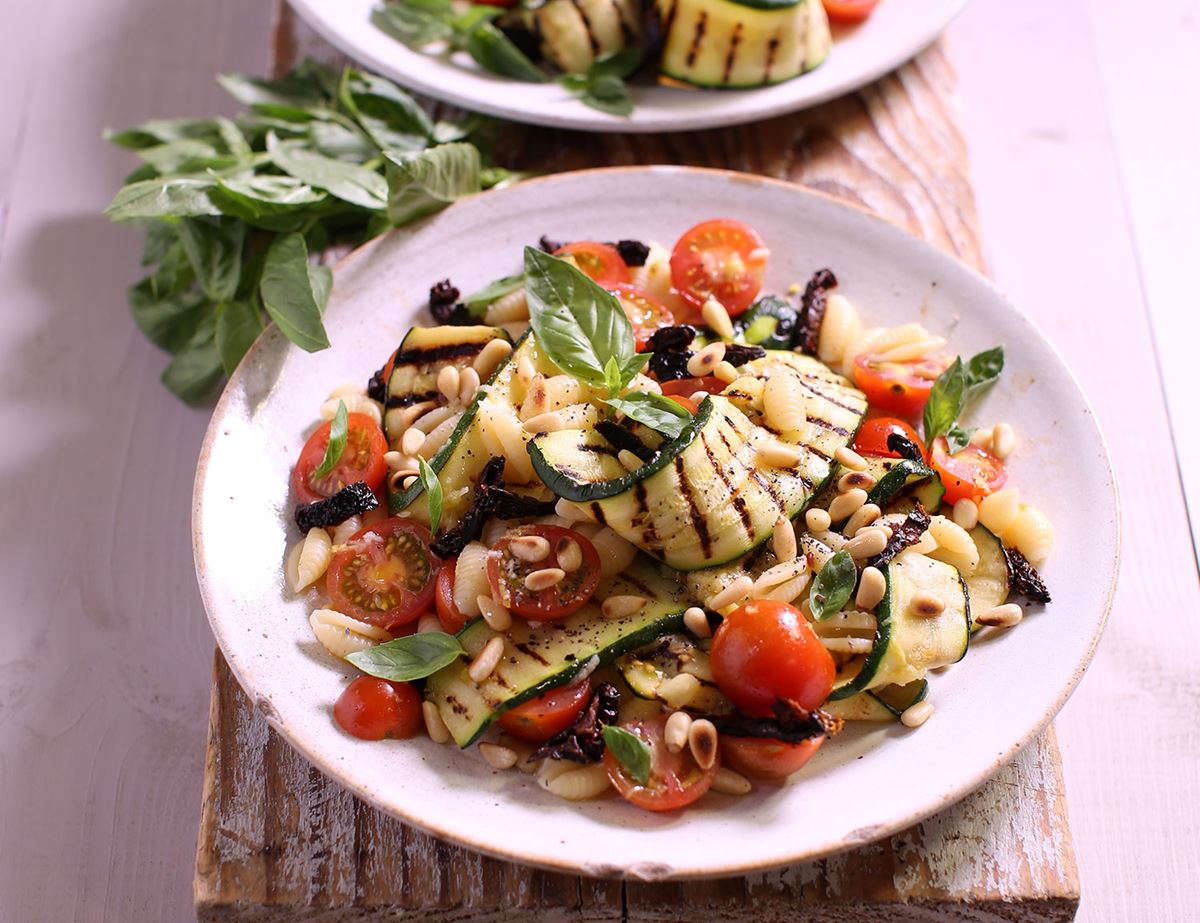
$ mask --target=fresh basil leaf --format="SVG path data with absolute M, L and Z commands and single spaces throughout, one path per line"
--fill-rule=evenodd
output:
M 924 409 L 924 442 L 931 447 L 936 437 L 946 432 L 954 423 L 962 411 L 965 401 L 965 375 L 961 358 L 956 357 L 954 361 L 934 382 Z
M 418 458 L 419 478 L 427 498 L 430 534 L 436 535 L 439 526 L 442 513 L 444 500 L 443 489 L 437 474 L 423 458 Z
M 158 346 L 172 353 L 178 352 L 187 346 L 210 313 L 212 304 L 196 289 L 175 293 L 158 293 L 155 289 L 152 278 L 148 277 L 130 288 L 128 292 L 128 299 L 135 322 L 144 335 Z
M 623 81 L 614 76 L 602 76 L 590 81 L 587 87 L 579 96 L 580 101 L 592 108 L 615 116 L 627 117 L 632 114 L 634 107 L 633 102 Z
M 626 772 L 641 785 L 649 784 L 652 759 L 650 747 L 636 735 L 617 725 L 606 725 L 603 729 L 603 735 L 606 747 L 612 752 Z
M 388 680 L 406 682 L 429 677 L 462 656 L 465 652 L 456 638 L 443 632 L 420 632 L 377 645 L 348 655 L 346 659 L 365 673 Z
M 212 142 L 220 135 L 215 120 L 209 119 L 150 120 L 140 126 L 120 131 L 106 130 L 103 134 L 104 140 L 130 150 L 137 150 L 184 139 L 194 139 Z
M 643 371 L 652 354 L 650 353 L 636 353 L 622 362 L 622 387 L 629 382 L 638 374 Z
M 504 188 L 537 174 L 530 171 L 513 171 L 500 167 L 493 166 L 484 168 L 481 172 L 481 189 Z
M 471 31 L 486 22 L 490 22 L 499 18 L 504 14 L 504 10 L 500 7 L 488 4 L 475 4 L 468 7 L 460 14 L 455 15 L 450 22 L 456 33 L 456 41 L 461 43 Z
M 394 225 L 399 226 L 438 211 L 459 198 L 480 191 L 480 154 L 474 146 L 463 143 L 451 143 L 414 154 L 398 157 L 388 154 L 387 175 L 389 189 L 388 216 Z
M 141 265 L 146 266 L 156 264 L 163 260 L 171 249 L 178 247 L 178 238 L 174 223 L 166 220 L 144 222 L 144 233 L 143 250 L 141 258 Z
M 157 173 L 161 175 L 190 172 L 198 172 L 217 163 L 220 157 L 220 166 L 227 166 L 234 162 L 231 158 L 221 155 L 215 146 L 205 141 L 194 139 L 184 138 L 162 144 L 139 149 L 136 154 L 143 162 L 152 166 Z
M 974 396 L 997 380 L 1002 372 L 1004 365 L 1004 351 L 1001 345 L 973 356 L 966 364 L 964 371 L 965 377 L 965 386 L 968 399 Z
M 371 210 L 380 210 L 386 207 L 388 189 L 386 180 L 378 173 L 358 165 L 332 159 L 305 149 L 297 142 L 280 142 L 272 132 L 267 135 L 267 148 L 276 166 L 294 178 L 313 187 L 324 190 L 343 201 Z
M 211 316 L 207 316 L 204 325 L 199 329 L 187 346 L 175 354 L 160 379 L 171 391 L 189 404 L 198 404 L 207 397 L 222 373 L 222 366 L 214 341 L 214 328 Z
M 609 398 L 605 402 L 628 417 L 646 425 L 672 439 L 678 437 L 690 421 L 692 417 L 681 405 L 661 395 L 640 391 L 634 391 L 617 398 Z
M 200 217 L 181 220 L 178 226 L 179 240 L 193 270 L 196 279 L 209 299 L 218 302 L 232 299 L 237 291 L 240 278 L 246 227 L 243 223 L 228 218 L 220 219 Z
M 317 116 L 319 110 L 327 107 L 326 95 L 317 80 L 295 72 L 275 81 L 264 80 L 234 73 L 218 75 L 217 82 L 236 100 L 257 111 L 268 113 L 289 120 L 303 120 Z
M 311 475 L 312 479 L 319 479 L 325 477 L 331 473 L 343 455 L 347 443 L 348 433 L 348 412 L 344 401 L 339 400 L 337 409 L 331 423 L 330 436 L 321 462 Z
M 604 371 L 614 359 L 621 371 L 619 390 L 633 378 L 626 364 L 635 353 L 635 343 L 630 323 L 617 298 L 570 263 L 532 247 L 526 247 L 524 252 L 525 288 L 533 328 L 539 343 L 559 368 L 593 387 L 609 387 L 610 379 Z
M 969 443 L 972 435 L 975 431 L 974 427 L 964 429 L 956 423 L 949 428 L 945 434 L 948 454 L 953 455 L 965 448 Z
M 467 140 L 470 136 L 481 124 L 481 119 L 477 114 L 469 113 L 462 117 L 455 119 L 443 119 L 436 122 L 434 126 L 433 139 L 435 143 L 440 144 L 456 141 Z
M 223 144 L 230 155 L 240 160 L 248 160 L 253 157 L 254 152 L 241 130 L 232 120 L 224 117 L 217 117 L 214 121 Z
M 310 264 L 307 267 L 309 282 L 315 302 L 321 315 L 323 316 L 331 293 L 333 281 L 332 270 L 327 266 Z
M 547 77 L 503 32 L 490 22 L 483 22 L 473 28 L 466 36 L 464 42 L 465 49 L 477 63 L 487 71 L 527 82 L 543 83 L 547 81 Z
M 210 196 L 224 213 L 256 227 L 285 232 L 297 230 L 309 224 L 313 211 L 328 200 L 327 194 L 317 190 L 289 176 L 260 175 L 242 179 L 221 178 Z
M 249 301 L 231 301 L 218 306 L 215 317 L 215 344 L 226 376 L 231 375 L 240 361 L 264 327 L 260 312 L 256 304 Z
M 810 589 L 809 600 L 812 613 L 817 620 L 822 620 L 840 611 L 850 598 L 854 590 L 857 578 L 857 571 L 853 560 L 847 551 L 840 551 L 827 561 L 813 580 Z
M 379 153 L 379 149 L 355 123 L 344 125 L 335 121 L 310 123 L 304 138 L 300 139 L 306 141 L 317 152 L 329 158 L 358 164 L 362 164 L 376 157 Z
M 524 283 L 524 275 L 513 275 L 500 278 L 492 282 L 462 299 L 463 303 L 472 315 L 481 316 L 485 308 L 496 300 L 521 288 Z
M 643 59 L 643 51 L 639 48 L 630 46 L 598 57 L 590 66 L 587 73 L 589 78 L 612 76 L 622 80 L 633 74 L 641 64 Z
M 398 2 L 386 2 L 372 10 L 372 22 L 385 33 L 411 47 L 418 47 L 440 40 L 450 40 L 454 34 L 453 21 L 455 14 L 451 0 L 398 0 Z
M 433 132 L 433 125 L 428 115 L 410 96 L 394 84 L 378 76 L 348 68 L 343 75 L 339 91 L 339 97 L 343 105 L 373 141 L 385 152 L 400 153 L 419 151 L 427 147 Z
M 610 395 L 616 395 L 622 388 L 622 373 L 621 364 L 616 357 L 610 356 L 605 364 L 604 371 L 605 386 Z
M 263 305 L 270 316 L 287 338 L 308 352 L 313 352 L 326 348 L 330 345 L 321 320 L 322 309 L 317 300 L 319 293 L 315 291 L 309 269 L 307 250 L 302 235 L 292 233 L 275 238 L 268 250 L 260 282 L 260 292 Z
M 123 187 L 105 210 L 105 214 L 114 221 L 127 221 L 137 219 L 172 217 L 215 216 L 221 213 L 208 194 L 214 188 L 214 181 L 207 177 L 166 177 L 146 180 L 129 184 Z

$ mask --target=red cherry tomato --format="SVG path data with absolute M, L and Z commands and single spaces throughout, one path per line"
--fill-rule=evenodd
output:
M 720 393 L 726 387 L 726 383 L 717 378 L 711 376 L 707 377 L 691 377 L 676 379 L 661 384 L 663 396 L 671 396 L 680 395 L 689 397 L 698 390 L 713 394 Z
M 705 771 L 695 761 L 687 748 L 678 753 L 670 753 L 665 745 L 664 732 L 667 715 L 658 718 L 626 724 L 621 726 L 639 738 L 652 749 L 651 768 L 647 784 L 643 785 L 627 772 L 609 748 L 605 750 L 603 761 L 610 780 L 622 797 L 641 808 L 657 812 L 674 810 L 692 803 L 701 797 L 710 787 L 719 767 L 719 758 Z
M 926 454 L 925 446 L 914 428 L 904 421 L 894 417 L 879 416 L 868 418 L 862 425 L 854 441 L 853 448 L 860 454 L 880 457 L 899 458 L 899 454 L 888 448 L 887 437 L 894 433 L 911 440 L 921 451 L 922 455 Z
M 346 732 L 361 739 L 372 740 L 409 738 L 415 736 L 422 726 L 421 697 L 413 685 L 406 682 L 394 682 L 368 676 L 360 676 L 350 683 L 335 702 L 333 713 L 337 724 Z
M 437 572 L 441 562 L 429 550 L 430 534 L 423 526 L 406 518 L 390 518 L 365 527 L 352 536 L 344 550 L 335 555 L 328 570 L 326 584 L 333 608 L 351 617 L 389 630 L 415 621 L 433 605 Z
M 522 740 L 539 743 L 572 726 L 589 701 L 592 689 L 590 680 L 586 680 L 552 689 L 502 714 L 498 722 L 504 730 Z
M 800 769 L 815 753 L 826 739 L 822 736 L 792 744 L 775 739 L 721 736 L 720 740 L 722 761 L 732 769 L 749 776 L 780 781 Z
M 836 671 L 833 659 L 821 644 L 799 609 L 784 603 L 772 601 L 752 601 L 740 607 L 723 621 L 714 635 L 710 657 L 713 676 L 719 688 L 741 711 L 753 716 L 766 717 L 771 715 L 774 702 L 779 699 L 789 699 L 806 709 L 816 709 L 825 701 L 832 689 Z
M 936 378 L 946 369 L 946 363 L 939 359 L 927 358 L 902 362 L 883 361 L 868 353 L 859 356 L 854 360 L 853 375 L 855 383 L 866 395 L 871 407 L 899 415 L 914 420 L 920 416 Z
M 749 308 L 762 286 L 768 252 L 760 236 L 748 225 L 729 219 L 714 219 L 697 225 L 686 232 L 675 245 L 670 260 L 673 285 L 686 302 L 699 310 L 710 296 L 720 302 L 731 316 L 737 316 Z
M 313 474 L 323 461 L 330 435 L 332 422 L 326 422 L 315 431 L 306 443 L 293 470 L 291 485 L 294 493 L 303 503 L 311 503 L 331 496 L 350 484 L 363 481 L 377 494 L 382 488 L 387 469 L 383 454 L 389 449 L 386 440 L 379 426 L 369 416 L 351 412 L 348 416 L 348 428 L 346 445 L 337 463 L 330 473 L 319 479 L 314 479 Z
M 944 437 L 938 437 L 933 444 L 930 460 L 932 467 L 937 471 L 946 490 L 944 501 L 951 505 L 964 498 L 978 500 L 1000 489 L 1007 480 L 1007 470 L 1004 462 L 979 446 L 969 445 L 954 455 L 948 455 L 948 446 Z
M 849 24 L 862 22 L 868 17 L 880 0 L 822 0 L 830 21 Z
M 455 604 L 453 594 L 454 581 L 457 562 L 457 557 L 444 562 L 437 573 L 435 603 L 439 620 L 444 631 L 450 634 L 455 634 L 464 627 L 468 619 L 458 608 Z
M 676 320 L 670 311 L 656 298 L 640 289 L 628 284 L 617 284 L 612 290 L 619 300 L 632 326 L 637 348 L 640 351 L 644 349 L 651 336 L 659 329 L 676 325 Z
M 603 287 L 610 288 L 629 282 L 630 276 L 628 267 L 616 249 L 608 244 L 591 241 L 581 241 L 564 245 L 554 252 L 555 256 L 572 256 L 578 268 Z
M 581 608 L 592 596 L 600 580 L 600 563 L 598 553 L 590 541 L 579 532 L 553 525 L 525 525 L 512 530 L 498 541 L 488 554 L 487 573 L 494 597 L 511 610 L 532 621 L 549 621 L 566 617 Z M 547 589 L 532 591 L 525 586 L 525 578 L 536 570 L 559 567 L 559 556 L 568 541 L 574 541 L 581 550 L 582 564 L 567 573 L 563 580 Z M 540 536 L 550 543 L 549 557 L 537 562 L 528 562 L 516 556 L 509 548 L 512 540 L 521 536 Z

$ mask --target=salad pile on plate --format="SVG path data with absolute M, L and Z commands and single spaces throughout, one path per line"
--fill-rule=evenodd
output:
M 527 771 L 548 791 L 572 800 L 614 792 L 649 811 L 678 809 L 712 791 L 744 795 L 756 780 L 785 780 L 849 721 L 898 722 L 915 729 L 931 717 L 927 674 L 962 660 L 976 631 L 1012 628 L 1030 604 L 1050 601 L 1038 571 L 1054 543 L 1050 520 L 1009 484 L 1005 460 L 1016 448 L 1016 433 L 1007 422 L 972 430 L 963 416 L 1003 371 L 1000 346 L 964 360 L 918 323 L 868 328 L 826 268 L 782 294 L 761 293 L 770 251 L 752 227 L 722 218 L 690 228 L 671 250 L 633 240 L 552 242 L 525 248 L 523 271 L 466 295 L 446 279 L 429 292 L 434 325 L 413 327 L 368 384 L 334 389 L 293 470 L 294 518 L 303 536 L 287 555 L 286 578 L 292 592 L 310 594 L 314 635 L 330 654 L 362 670 L 332 707 L 335 720 L 348 734 L 367 739 L 427 736 L 476 750 L 491 768 Z

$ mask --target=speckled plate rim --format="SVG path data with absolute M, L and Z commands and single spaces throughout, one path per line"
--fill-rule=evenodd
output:
M 269 725 L 312 764 L 361 799 L 433 835 L 497 858 L 591 877 L 623 877 L 644 880 L 676 880 L 741 875 L 833 855 L 895 834 L 953 805 L 980 787 L 1045 729 L 1076 688 L 1093 657 L 1109 615 L 1118 579 L 1122 536 L 1120 504 L 1111 458 L 1094 410 L 1075 377 L 1055 347 L 1023 312 L 1011 304 L 991 281 L 957 259 L 855 204 L 789 182 L 732 171 L 689 167 L 653 166 L 596 168 L 536 178 L 507 189 L 491 191 L 453 205 L 445 211 L 467 209 L 484 197 L 504 197 L 536 185 L 551 188 L 590 179 L 615 180 L 632 175 L 684 176 L 698 183 L 728 183 L 772 187 L 782 196 L 814 197 L 875 223 L 877 231 L 918 248 L 953 273 L 967 276 L 1002 305 L 1051 354 L 1074 389 L 1079 405 L 1095 433 L 1105 480 L 1099 486 L 1111 502 L 1112 532 L 1111 570 L 1104 585 L 1102 606 L 1082 655 L 1052 701 L 1018 738 L 1007 742 L 990 762 L 965 775 L 939 795 L 906 812 L 857 829 L 832 842 L 799 851 L 781 853 L 763 861 L 710 861 L 702 863 L 622 865 L 567 862 L 549 853 L 537 853 L 440 823 L 437 819 L 391 803 L 341 769 L 281 719 L 259 677 L 245 666 L 225 623 L 214 614 L 219 601 L 207 576 L 205 537 L 200 526 L 209 463 L 224 413 L 255 355 L 269 339 L 270 327 L 257 341 L 220 396 L 201 447 L 193 493 L 192 534 L 197 580 L 215 638 L 233 673 Z M 334 266 L 335 275 L 380 246 L 385 238 L 378 238 L 344 257 Z M 424 223 L 402 233 L 421 233 Z

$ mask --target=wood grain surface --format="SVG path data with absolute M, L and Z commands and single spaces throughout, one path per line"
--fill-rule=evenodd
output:
M 197 909 L 204 920 L 381 919 L 408 913 L 429 920 L 829 921 L 838 920 L 1070 920 L 1080 896 L 1058 754 L 1051 731 L 981 789 L 953 808 L 889 840 L 817 862 L 751 877 L 662 884 L 591 881 L 501 862 L 432 839 L 362 804 L 305 764 L 255 715 L 218 654 L 196 881 Z M 800 114 L 730 129 L 675 135 L 587 135 L 505 124 L 496 131 L 496 156 L 512 168 L 550 172 L 613 164 L 668 163 L 723 167 L 791 179 L 867 207 L 982 269 L 983 259 L 955 98 L 955 78 L 940 47 L 934 46 L 905 67 L 851 96 Z M 274 53 L 277 73 L 307 54 L 337 65 L 342 60 L 294 18 L 287 8 L 279 7 Z

